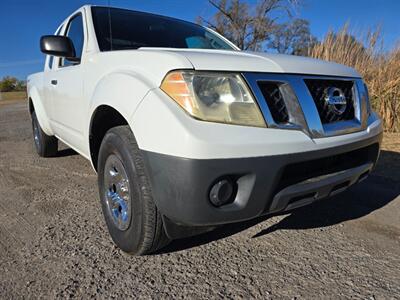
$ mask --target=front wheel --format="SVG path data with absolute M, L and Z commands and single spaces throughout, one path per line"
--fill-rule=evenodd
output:
M 106 134 L 101 144 L 98 163 L 98 179 L 100 198 L 103 212 L 108 229 L 112 238 L 116 245 L 124 251 L 129 253 L 138 255 L 151 253 L 159 249 L 167 244 L 168 240 L 164 231 L 161 215 L 153 202 L 152 193 L 145 167 L 144 161 L 131 130 L 128 126 L 119 126 L 109 130 Z
M 41 128 L 39 123 L 35 112 L 33 112 L 31 117 L 32 117 L 33 138 L 34 140 L 35 148 L 39 156 L 44 157 L 51 157 L 56 155 L 58 151 L 58 141 L 56 137 L 52 136 L 48 136 Z

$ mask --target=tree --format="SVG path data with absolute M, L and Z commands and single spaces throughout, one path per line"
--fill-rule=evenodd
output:
M 18 80 L 14 77 L 7 76 L 3 78 L 4 79 L 0 81 L 0 92 L 7 92 L 14 91 Z
M 15 87 L 15 91 L 26 91 L 26 81 L 24 80 L 18 80 L 16 85 Z
M 17 78 L 9 76 L 5 76 L 0 82 L 0 92 L 5 92 L 20 91 L 24 91 L 26 88 L 26 82 L 22 80 L 18 80 Z
M 199 23 L 203 23 L 229 39 L 239 47 L 244 50 L 251 50 L 258 51 L 263 50 L 265 43 L 271 39 L 276 28 L 279 12 L 288 16 L 292 16 L 292 11 L 297 4 L 299 0 L 259 0 L 253 10 L 246 2 L 239 0 L 208 0 L 211 5 L 217 10 L 216 14 L 209 21 L 201 17 L 198 18 Z
M 268 45 L 269 48 L 277 50 L 278 53 L 301 55 L 306 56 L 310 48 L 317 43 L 317 39 L 311 35 L 308 21 L 303 19 L 295 19 L 291 22 L 288 22 L 281 24 L 276 25 L 272 38 Z

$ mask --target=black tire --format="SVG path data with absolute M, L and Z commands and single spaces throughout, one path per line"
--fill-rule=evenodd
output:
M 37 152 L 39 156 L 44 157 L 52 157 L 56 155 L 58 151 L 58 141 L 56 137 L 52 136 L 48 136 L 41 128 L 39 123 L 35 112 L 33 112 L 31 118 L 32 116 L 32 124 L 34 144 Z
M 108 229 L 114 242 L 119 248 L 128 253 L 136 255 L 142 255 L 152 253 L 166 245 L 169 241 L 165 233 L 161 216 L 153 200 L 152 193 L 144 161 L 133 134 L 128 126 L 119 126 L 111 129 L 107 132 L 102 142 L 99 153 L 98 166 L 98 182 L 100 198 L 103 212 Z M 115 184 L 110 185 L 108 174 L 112 172 L 111 170 L 117 170 L 108 161 L 119 160 L 117 163 L 121 167 L 128 180 L 129 195 L 127 202 L 130 212 L 130 216 L 128 220 L 125 224 L 125 228 L 121 230 L 121 224 L 117 222 L 110 207 L 110 201 L 115 210 L 115 200 L 111 199 L 108 193 L 116 190 Z M 119 210 L 121 207 L 117 205 Z

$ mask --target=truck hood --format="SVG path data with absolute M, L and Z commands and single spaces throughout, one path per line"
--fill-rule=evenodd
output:
M 356 77 L 361 77 L 359 73 L 352 68 L 339 64 L 306 57 L 288 55 L 257 52 L 241 51 L 214 50 L 196 49 L 155 48 L 140 48 L 140 51 L 156 51 L 169 52 L 186 57 L 196 70 L 221 71 L 252 72 L 284 73 L 333 76 Z

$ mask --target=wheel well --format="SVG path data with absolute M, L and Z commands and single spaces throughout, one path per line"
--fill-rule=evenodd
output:
M 29 111 L 32 116 L 32 113 L 35 111 L 32 99 L 30 97 L 29 99 Z
M 124 117 L 116 110 L 110 106 L 102 105 L 97 108 L 92 117 L 90 128 L 89 139 L 91 157 L 93 165 L 97 172 L 97 165 L 100 147 L 103 139 L 107 131 L 112 128 L 118 126 L 124 125 L 128 125 L 128 123 Z

